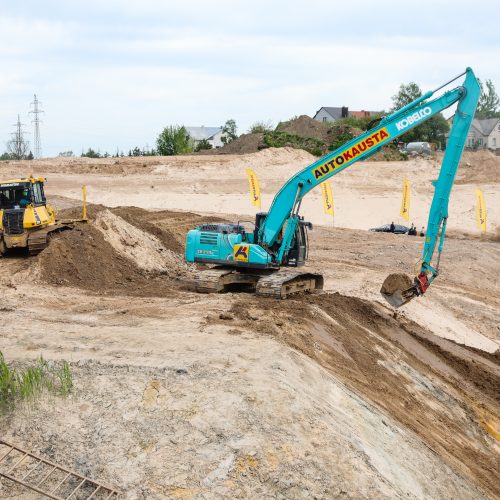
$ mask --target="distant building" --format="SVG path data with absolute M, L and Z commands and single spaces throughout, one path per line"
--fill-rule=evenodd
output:
M 213 148 L 219 148 L 223 146 L 222 138 L 225 137 L 222 127 L 208 127 L 203 126 L 199 127 L 185 127 L 188 134 L 196 145 L 199 141 L 206 140 L 211 144 Z
M 500 148 L 500 118 L 492 118 L 490 119 L 474 119 L 468 135 L 466 145 L 469 147 L 487 148 L 495 151 Z
M 334 122 L 340 118 L 351 117 L 359 117 L 357 118 L 372 116 L 381 112 L 369 111 L 362 110 L 360 111 L 349 111 L 348 107 L 343 106 L 341 107 L 323 107 L 319 109 L 316 113 L 313 118 L 317 121 L 324 122 Z

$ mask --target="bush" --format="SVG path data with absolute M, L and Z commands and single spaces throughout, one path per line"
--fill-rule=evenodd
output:
M 159 155 L 169 156 L 183 154 L 192 152 L 193 150 L 192 142 L 184 126 L 171 126 L 165 127 L 159 135 L 157 139 L 157 151 Z
M 297 135 L 279 131 L 272 131 L 264 134 L 263 142 L 269 147 L 285 147 L 287 146 L 305 150 L 311 154 L 318 156 L 325 154 L 324 145 L 323 141 L 315 138 L 305 138 Z
M 274 128 L 271 122 L 267 122 L 259 121 L 253 124 L 249 129 L 249 133 L 263 133 L 270 132 L 274 130 Z
M 195 151 L 198 152 L 202 150 L 208 150 L 212 149 L 212 144 L 206 139 L 202 139 L 196 144 Z

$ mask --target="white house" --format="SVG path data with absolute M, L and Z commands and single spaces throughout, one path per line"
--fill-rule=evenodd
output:
M 199 141 L 206 140 L 211 144 L 213 148 L 219 148 L 223 146 L 222 138 L 226 135 L 224 135 L 222 127 L 208 127 L 203 126 L 199 127 L 185 127 L 188 134 L 196 145 Z
M 313 118 L 314 120 L 322 122 L 333 122 L 340 118 L 348 117 L 348 108 L 344 106 L 345 107 L 321 107 L 315 114 Z
M 467 138 L 466 147 L 472 147 L 485 148 L 493 150 L 493 151 L 500 150 L 500 118 L 491 118 L 489 119 L 473 119 L 471 127 Z
M 314 120 L 326 123 L 327 122 L 334 122 L 340 118 L 351 117 L 356 117 L 360 118 L 363 117 L 372 116 L 381 112 L 361 110 L 363 111 L 349 111 L 348 107 L 343 106 L 341 107 L 321 107 L 315 114 L 313 118 Z

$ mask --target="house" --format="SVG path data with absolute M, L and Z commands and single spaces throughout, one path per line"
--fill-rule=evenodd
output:
M 500 150 L 500 118 L 491 118 L 489 119 L 473 119 L 472 124 L 467 137 L 466 146 L 472 148 L 479 148 L 490 149 L 494 151 Z
M 335 122 L 338 118 L 353 117 L 358 117 L 358 118 L 370 116 L 377 114 L 380 112 L 360 110 L 362 111 L 349 111 L 348 107 L 343 106 L 341 107 L 323 107 L 319 109 L 316 113 L 313 118 L 317 121 L 324 122 Z
M 224 146 L 222 139 L 225 135 L 222 127 L 208 127 L 202 126 L 200 127 L 185 127 L 188 134 L 195 144 L 195 145 L 201 141 L 205 140 L 212 145 L 213 148 L 219 148 Z
M 324 122 L 333 122 L 340 118 L 348 117 L 348 108 L 344 106 L 342 107 L 323 107 L 318 110 L 314 116 L 313 119 L 317 121 Z

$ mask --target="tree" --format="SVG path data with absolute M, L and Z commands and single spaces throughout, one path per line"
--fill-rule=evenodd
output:
M 415 82 L 411 82 L 407 84 L 401 84 L 398 93 L 393 96 L 392 95 L 393 107 L 391 111 L 395 111 L 403 107 L 418 98 L 422 96 L 422 92 L 419 86 Z
M 5 152 L 0 156 L 0 160 L 11 160 L 11 159 L 10 155 L 6 152 Z
M 87 152 L 82 152 L 81 157 L 96 158 L 100 158 L 101 156 L 99 152 L 97 152 L 91 148 L 88 148 Z
M 34 156 L 31 150 L 30 149 L 29 153 L 26 158 L 28 160 L 33 160 L 34 158 Z
M 171 125 L 164 128 L 157 138 L 157 150 L 158 154 L 168 156 L 189 153 L 193 151 L 192 142 L 184 126 L 175 126 Z
M 430 142 L 438 144 L 440 146 L 445 144 L 445 136 L 449 129 L 449 124 L 441 113 L 440 113 L 421 123 L 417 126 L 401 136 L 401 140 L 406 143 L 413 142 Z M 392 97 L 393 105 L 392 112 L 402 108 L 416 99 L 422 96 L 422 92 L 419 86 L 413 81 L 408 84 L 401 84 L 398 93 Z
M 198 141 L 196 145 L 195 150 L 197 152 L 203 150 L 208 150 L 212 149 L 212 144 L 206 139 L 201 139 L 203 140 Z
M 225 144 L 227 144 L 231 142 L 235 139 L 237 138 L 237 127 L 236 123 L 234 119 L 230 119 L 225 122 L 225 123 L 222 129 L 224 136 L 221 137 L 221 141 Z
M 481 92 L 476 113 L 476 118 L 480 119 L 493 118 L 500 118 L 500 109 L 499 111 L 500 100 L 496 92 L 494 85 L 491 80 L 486 80 L 485 84 L 486 90 L 481 82 L 478 78 L 478 80 L 481 90 Z

